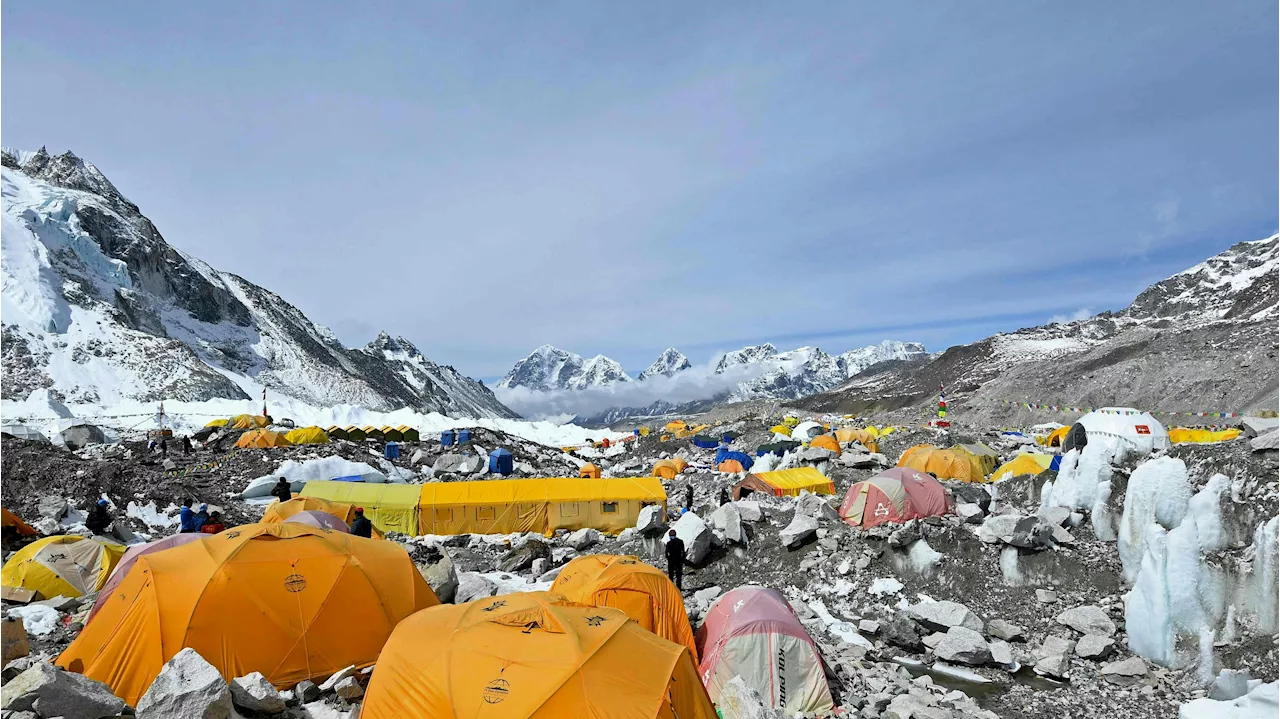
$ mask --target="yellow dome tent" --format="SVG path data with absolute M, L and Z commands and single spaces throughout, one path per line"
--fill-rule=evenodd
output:
M 782 424 L 788 427 L 793 428 L 797 426 L 800 422 L 799 418 L 795 416 L 788 416 L 783 419 Z
M 1054 430 L 1044 438 L 1044 446 L 1055 447 L 1059 447 L 1070 430 L 1070 426 L 1063 426 Z
M 822 434 L 810 439 L 810 448 L 821 448 L 829 450 L 833 452 L 839 457 L 842 453 L 840 446 L 836 438 L 829 434 Z
M 233 428 L 238 429 L 249 429 L 262 428 L 267 426 L 268 422 L 265 416 L 261 416 L 242 414 L 231 417 L 229 421 Z
M 1172 444 L 1189 443 L 1214 443 L 1232 440 L 1238 437 L 1242 431 L 1238 428 L 1233 428 L 1217 431 L 1200 428 L 1176 427 L 1168 430 L 1169 439 Z
M 229 418 L 219 418 L 211 421 L 204 426 L 209 427 L 222 427 L 226 426 L 229 422 Z
M 645 426 L 639 426 L 638 430 L 641 437 L 647 437 L 651 431 L 649 427 Z
M 268 430 L 253 430 L 242 434 L 235 444 L 236 448 L 265 448 L 291 446 L 291 444 L 284 434 Z
M 999 481 L 1006 478 L 1024 475 L 1037 475 L 1049 468 L 1054 455 L 1035 453 L 1020 453 L 1012 460 L 1000 466 L 991 475 L 992 481 Z
M 678 458 L 660 460 L 655 463 L 653 470 L 652 476 L 656 477 L 660 477 L 667 480 L 672 480 L 687 467 L 687 463 L 684 459 L 677 457 Z
M 590 478 L 599 479 L 601 476 L 601 471 L 599 467 L 593 463 L 584 464 L 580 469 L 579 476 L 581 478 Z
M 440 603 L 402 547 L 296 523 L 276 523 L 239 526 L 208 539 L 141 556 L 113 592 L 122 599 L 107 601 L 55 663 L 105 684 L 134 707 L 167 661 L 185 647 L 194 648 L 228 680 L 257 671 L 279 688 L 287 688 L 305 679 L 323 678 L 347 666 L 367 667 L 374 663 L 396 624 L 407 616 Z
M 784 424 L 778 424 L 771 427 L 769 431 L 775 434 L 780 434 L 784 435 L 790 439 L 791 428 Z
M 854 442 L 858 442 L 871 452 L 878 452 L 878 441 L 877 436 L 868 430 L 852 428 L 842 428 L 835 431 L 835 437 L 840 443 Z
M 669 432 L 676 432 L 687 429 L 687 423 L 682 420 L 673 420 L 665 425 L 665 430 Z
M 619 609 L 577 605 L 554 593 L 532 592 L 489 597 L 460 605 L 444 605 L 415 614 L 399 624 L 384 647 L 361 707 L 361 719 L 402 719 L 416 717 L 556 719 L 589 716 L 595 719 L 716 719 L 716 712 L 700 680 L 695 662 L 688 649 L 646 631 Z
M 564 595 L 570 601 L 598 607 L 611 607 L 621 610 L 645 629 L 669 641 L 686 646 L 692 657 L 697 658 L 695 638 L 683 602 L 682 594 L 661 570 L 641 561 L 637 556 L 597 555 L 579 556 L 567 564 L 555 580 L 550 591 Z
M 33 590 L 48 600 L 58 596 L 77 597 L 98 591 L 105 583 L 125 551 L 125 547 L 96 538 L 60 535 L 39 539 L 17 551 L 0 572 L 0 582 L 3 586 Z
M 314 426 L 292 429 L 284 435 L 285 439 L 291 444 L 320 444 L 329 443 L 330 439 L 324 430 L 319 427 Z
M 926 444 L 913 446 L 904 452 L 896 466 L 912 468 L 918 471 L 932 474 L 942 480 L 951 479 L 969 482 L 985 482 L 982 466 L 976 457 L 967 453 L 960 453 L 948 450 L 940 449 L 933 445 Z
M 958 444 L 950 448 L 953 452 L 966 454 L 976 461 L 981 468 L 984 475 L 988 475 L 992 473 L 999 461 L 999 454 L 989 446 L 981 442 Z

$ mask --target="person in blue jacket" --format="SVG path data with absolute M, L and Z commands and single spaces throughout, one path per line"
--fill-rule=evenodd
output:
M 180 519 L 180 533 L 194 533 L 199 532 L 199 528 L 196 523 L 197 521 L 197 514 L 192 509 L 193 500 L 190 498 L 184 498 L 182 502 L 182 508 L 179 515 Z

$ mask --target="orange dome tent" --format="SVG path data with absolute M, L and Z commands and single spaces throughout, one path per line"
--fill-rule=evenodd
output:
M 842 453 L 838 442 L 836 438 L 829 434 L 823 434 L 817 436 L 810 440 L 810 447 L 827 449 L 834 452 L 838 457 Z
M 347 503 L 336 502 L 316 497 L 298 496 L 285 502 L 275 501 L 267 507 L 260 521 L 264 523 L 279 523 L 302 511 L 322 511 L 332 515 L 349 524 L 354 516 L 354 505 Z
M 655 463 L 652 476 L 668 480 L 672 480 L 687 467 L 687 463 L 684 459 L 677 457 L 678 458 L 660 460 Z
M 259 429 L 246 432 L 236 441 L 235 448 L 263 448 L 291 446 L 291 442 L 280 432 Z
M 579 476 L 581 478 L 590 478 L 599 479 L 601 476 L 601 471 L 599 467 L 592 463 L 584 464 L 580 469 Z
M 939 479 L 951 479 L 969 482 L 986 482 L 982 467 L 977 458 L 969 454 L 942 449 L 926 444 L 912 447 L 905 451 L 898 462 L 898 467 L 908 467 L 924 473 L 935 475 Z
M 372 666 L 397 623 L 417 611 L 440 603 L 403 548 L 388 542 L 374 541 L 291 522 L 240 526 L 201 541 L 142 556 L 114 591 L 121 601 L 109 600 L 57 660 L 57 665 L 104 683 L 117 695 L 135 707 L 164 664 L 186 646 L 194 648 L 228 680 L 259 670 L 277 687 L 287 688 L 302 680 L 326 676 L 349 665 Z
M 362 704 L 360 719 L 400 719 L 414 717 L 558 719 L 562 717 L 591 717 L 595 719 L 713 719 L 717 716 L 688 649 L 646 631 L 616 608 L 575 605 L 556 593 L 530 592 L 484 598 L 460 605 L 442 605 L 413 615 L 398 625 L 383 649 Z
M 729 459 L 721 462 L 717 467 L 717 471 L 728 473 L 740 473 L 746 471 L 739 460 L 733 459 Z
M 34 535 L 39 533 L 32 527 L 15 514 L 11 512 L 6 508 L 0 508 L 0 527 L 6 530 L 12 529 L 21 535 Z
M 878 452 L 878 437 L 870 431 L 864 429 L 848 428 L 842 428 L 835 431 L 836 438 L 840 443 L 858 442 L 871 452 Z
M 681 593 L 663 571 L 641 561 L 636 556 L 587 555 L 575 558 L 564 567 L 552 586 L 551 591 L 561 594 L 571 601 L 594 606 L 620 609 L 644 628 L 672 642 L 685 645 L 693 658 L 697 656 L 694 635 L 683 602 Z

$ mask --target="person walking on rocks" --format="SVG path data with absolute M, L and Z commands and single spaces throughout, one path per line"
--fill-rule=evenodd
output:
M 183 454 L 187 455 L 191 454 L 193 448 L 190 436 L 183 435 L 182 440 L 182 444 Z
M 291 485 L 287 478 L 282 476 L 273 488 L 270 495 L 276 497 L 282 502 L 289 501 L 292 497 Z
M 684 508 L 691 511 L 694 500 L 694 490 L 692 482 L 690 482 L 687 487 Z
M 727 487 L 721 487 L 719 494 L 718 503 L 722 506 L 726 504 L 730 501 L 730 496 Z
M 685 543 L 678 537 L 675 529 L 671 529 L 665 549 L 665 555 L 667 562 L 667 574 L 670 580 L 682 591 L 682 574 L 685 557 Z
M 351 526 L 351 534 L 359 537 L 371 538 L 373 529 L 371 521 L 364 516 L 364 511 L 362 507 L 356 507 L 354 511 L 354 517 Z

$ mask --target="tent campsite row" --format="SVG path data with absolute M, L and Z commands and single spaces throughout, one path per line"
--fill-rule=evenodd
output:
M 651 477 L 614 479 L 552 478 L 472 481 L 409 485 L 389 483 L 377 484 L 330 481 L 308 481 L 300 495 L 360 506 L 377 529 L 384 532 L 394 531 L 409 535 L 502 534 L 517 532 L 553 533 L 557 529 L 575 530 L 587 527 L 614 534 L 635 525 L 644 506 L 655 505 L 666 507 L 667 496 L 659 479 Z
M 420 431 L 407 425 L 374 427 L 369 425 L 363 426 L 352 425 L 343 427 L 334 425 L 322 429 L 316 426 L 299 428 L 283 433 L 289 439 L 291 444 L 320 443 L 327 442 L 331 439 L 341 439 L 353 441 L 362 441 L 369 437 L 389 441 L 404 441 L 415 442 L 420 441 Z M 264 415 L 244 415 L 216 419 L 208 423 L 205 427 L 229 427 L 234 429 L 263 430 L 270 425 L 270 420 Z M 296 439 L 291 436 L 304 430 L 310 439 Z M 325 439 L 316 439 L 319 434 L 325 435 Z M 270 444 L 264 446 L 285 446 L 277 444 Z

